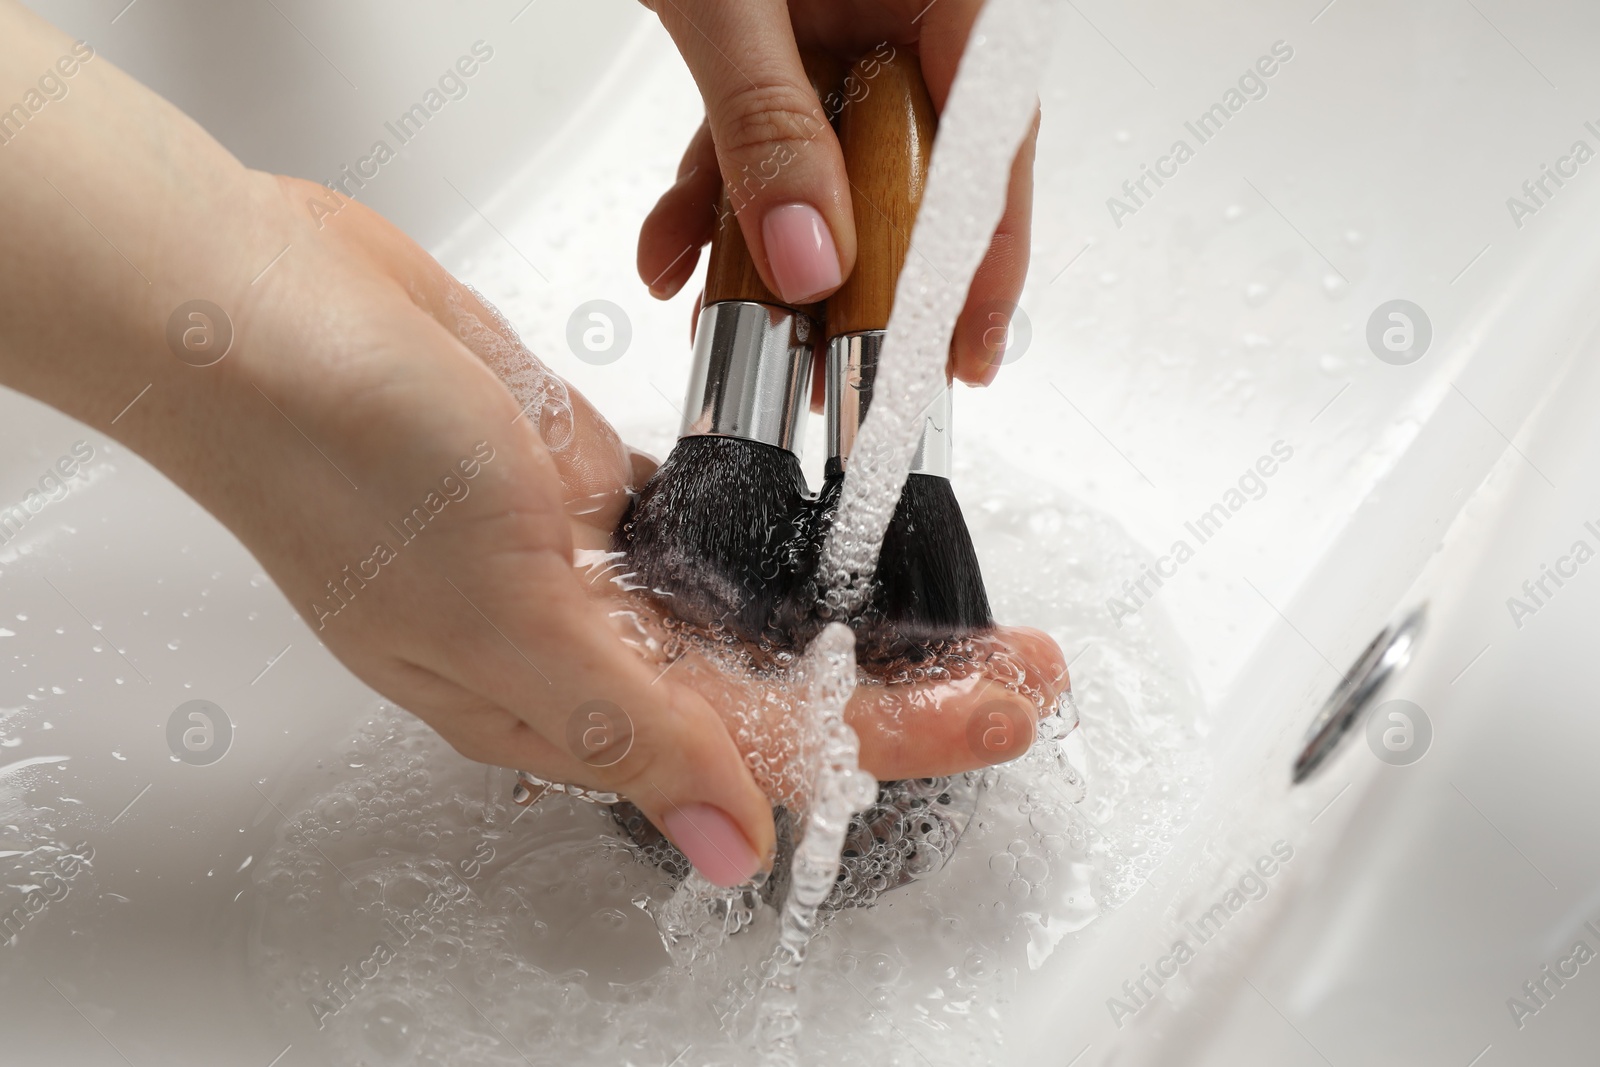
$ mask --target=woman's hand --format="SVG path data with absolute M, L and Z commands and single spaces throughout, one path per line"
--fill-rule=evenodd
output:
M 664 194 L 641 228 L 638 271 L 655 296 L 669 298 L 687 282 L 713 229 L 718 195 L 724 184 L 738 191 L 737 214 L 746 242 L 767 286 L 792 305 L 821 300 L 836 290 L 854 266 L 856 251 L 850 188 L 840 148 L 829 122 L 840 101 L 820 101 L 801 65 L 800 49 L 829 53 L 848 63 L 885 45 L 917 51 L 935 107 L 943 109 L 980 0 L 643 0 L 660 18 L 686 60 L 703 96 L 708 116 L 682 158 L 676 184 Z M 971 288 L 952 342 L 951 372 L 972 384 L 987 384 L 998 371 L 1010 313 L 1022 291 L 1029 255 L 1035 128 L 1014 161 L 1007 208 Z

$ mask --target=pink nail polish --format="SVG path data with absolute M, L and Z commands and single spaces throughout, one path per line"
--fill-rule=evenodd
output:
M 731 818 L 718 808 L 705 804 L 696 804 L 683 808 L 675 808 L 664 817 L 664 831 L 703 876 L 718 886 L 731 887 L 745 882 L 755 874 L 760 866 L 760 859 L 750 847 L 741 831 Z
M 795 304 L 806 303 L 839 286 L 842 279 L 836 248 L 830 231 L 820 213 L 811 205 L 797 202 L 778 206 L 769 210 L 763 220 L 762 227 L 767 258 L 782 300 Z

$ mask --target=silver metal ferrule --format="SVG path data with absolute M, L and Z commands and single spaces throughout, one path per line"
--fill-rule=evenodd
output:
M 830 340 L 825 365 L 825 403 L 828 457 L 846 464 L 871 401 L 879 354 L 886 334 L 884 330 L 871 330 L 837 336 Z M 922 432 L 909 472 L 949 478 L 951 471 L 951 429 L 952 398 L 947 385 L 923 413 Z
M 809 410 L 813 356 L 811 344 L 813 325 L 806 315 L 785 308 L 757 302 L 722 301 L 702 309 L 696 331 L 692 365 L 679 437 L 710 435 L 735 437 L 783 448 L 800 455 L 804 418 Z

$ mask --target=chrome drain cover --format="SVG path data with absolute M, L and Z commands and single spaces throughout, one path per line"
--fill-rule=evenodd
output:
M 1297 785 L 1310 777 L 1335 751 L 1386 682 L 1408 664 L 1424 629 L 1427 607 L 1426 602 L 1413 610 L 1400 622 L 1385 628 L 1366 648 L 1325 703 L 1308 730 L 1303 747 L 1293 766 L 1292 781 Z

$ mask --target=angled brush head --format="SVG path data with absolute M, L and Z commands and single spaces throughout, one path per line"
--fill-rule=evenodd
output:
M 881 639 L 911 647 L 929 646 L 943 640 L 960 639 L 994 626 L 990 606 L 971 536 L 948 478 L 916 473 L 910 474 L 887 532 L 880 555 L 870 612 L 879 626 Z

